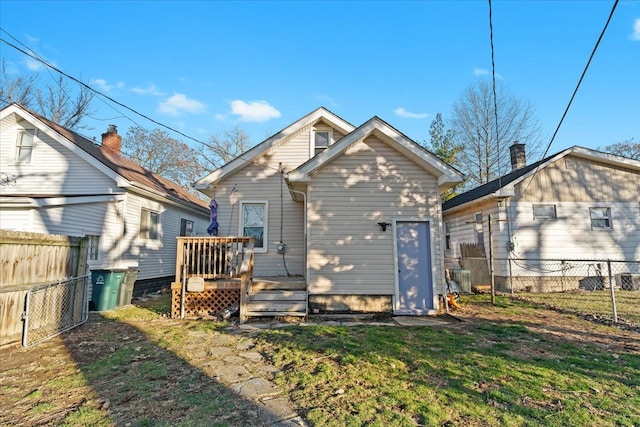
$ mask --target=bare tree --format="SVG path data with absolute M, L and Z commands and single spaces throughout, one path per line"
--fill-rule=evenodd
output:
M 26 106 L 32 105 L 34 100 L 34 89 L 36 86 L 37 79 L 36 75 L 14 77 L 10 74 L 7 63 L 6 58 L 3 58 L 2 63 L 2 75 L 0 81 L 0 105 L 3 106 L 13 103 L 17 103 Z
M 496 109 L 494 103 L 492 86 L 487 80 L 479 80 L 476 85 L 469 86 L 452 108 L 451 128 L 454 132 L 454 143 L 463 148 L 459 156 L 460 163 L 468 179 L 466 187 L 472 188 L 490 181 L 507 172 L 505 166 L 509 164 L 509 145 L 516 141 L 526 144 L 529 156 L 535 156 L 541 144 L 540 126 L 534 115 L 534 110 L 530 104 L 517 98 L 499 81 L 496 87 Z
M 3 58 L 2 69 L 2 79 L 0 83 L 0 102 L 4 105 L 15 102 L 35 111 L 44 117 L 64 127 L 74 130 L 89 128 L 82 124 L 83 119 L 92 113 L 91 105 L 95 94 L 85 87 L 80 86 L 77 90 L 73 90 L 61 74 L 53 84 L 42 84 L 35 73 L 29 76 L 11 75 L 8 70 L 6 62 Z
M 166 178 L 197 195 L 201 195 L 193 189 L 191 184 L 203 175 L 206 169 L 201 162 L 201 158 L 198 152 L 187 144 L 171 137 L 168 133 L 159 129 L 149 131 L 141 127 L 131 127 L 122 142 L 122 150 L 125 156 L 150 171 Z
M 50 120 L 66 128 L 73 129 L 82 129 L 86 128 L 81 123 L 84 118 L 92 113 L 90 108 L 94 93 L 85 87 L 80 86 L 77 93 L 73 96 L 71 90 L 61 74 L 54 84 L 36 90 L 36 103 L 39 113 Z
M 640 143 L 634 142 L 634 138 L 621 142 L 610 145 L 603 148 L 599 148 L 599 150 L 609 153 L 633 159 L 640 160 Z
M 249 148 L 251 144 L 249 135 L 237 126 L 230 130 L 224 131 L 217 135 L 212 136 L 205 145 L 201 148 L 200 153 L 203 159 L 203 164 L 210 170 L 214 170 L 226 164 L 243 153 Z

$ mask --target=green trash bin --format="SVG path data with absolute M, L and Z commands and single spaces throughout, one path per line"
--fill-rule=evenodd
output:
M 125 276 L 127 270 L 123 269 L 99 269 L 97 270 L 92 270 L 92 299 L 94 311 L 104 311 L 114 309 L 117 303 L 121 284 Z
M 119 291 L 118 300 L 117 306 L 119 307 L 131 304 L 133 296 L 134 285 L 138 274 L 138 270 L 134 268 L 129 268 L 126 272 Z

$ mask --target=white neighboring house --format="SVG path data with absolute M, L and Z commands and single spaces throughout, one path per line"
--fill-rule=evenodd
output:
M 640 267 L 640 161 L 614 155 L 578 146 L 571 147 L 527 166 L 523 144 L 515 143 L 510 147 L 512 171 L 500 178 L 452 198 L 443 204 L 445 243 L 445 255 L 448 259 L 460 257 L 460 243 L 482 243 L 489 255 L 489 238 L 488 217 L 492 217 L 493 250 L 496 287 L 500 290 L 520 290 L 529 286 L 538 291 L 549 291 L 562 271 L 539 271 L 537 280 L 528 280 L 511 271 L 512 280 L 509 284 L 509 259 L 537 261 L 542 260 L 617 260 L 633 262 L 628 267 L 632 269 Z
M 399 314 L 427 314 L 438 310 L 444 282 L 441 205 L 439 194 L 462 180 L 462 175 L 379 118 L 373 117 L 357 128 L 321 106 L 196 183 L 196 188 L 217 200 L 220 235 L 249 235 L 255 238 L 255 276 L 297 276 L 305 281 L 310 310 L 345 311 L 393 311 Z
M 0 228 L 19 231 L 89 237 L 88 268 L 120 268 L 135 267 L 139 271 L 133 292 L 138 293 L 170 284 L 175 274 L 176 256 L 176 236 L 205 234 L 210 219 L 207 204 L 170 181 L 148 171 L 120 155 L 121 139 L 113 125 L 103 134 L 101 146 L 17 104 L 11 104 L 0 111 Z

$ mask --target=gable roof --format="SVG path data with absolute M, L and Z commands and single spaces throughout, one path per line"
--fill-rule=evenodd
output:
M 105 153 L 96 143 L 74 132 L 55 123 L 20 105 L 14 103 L 2 110 L 0 118 L 4 118 L 14 113 L 27 120 L 44 131 L 63 145 L 75 152 L 118 183 L 122 187 L 135 187 L 192 209 L 208 211 L 208 205 L 175 183 L 147 170 L 141 166 L 118 153 L 112 152 Z
M 354 144 L 370 135 L 374 135 L 395 148 L 400 152 L 413 160 L 438 178 L 438 185 L 442 190 L 463 181 L 463 174 L 456 169 L 441 160 L 431 152 L 425 149 L 378 117 L 374 116 L 370 119 L 320 153 L 289 173 L 287 180 L 290 184 L 307 182 L 310 175 L 343 153 Z
M 640 161 L 635 160 L 578 146 L 574 146 L 538 161 L 532 164 L 516 170 L 450 199 L 443 203 L 443 212 L 465 204 L 489 197 L 508 197 L 514 195 L 514 187 L 537 172 L 537 170 L 542 169 L 562 158 L 570 154 L 579 157 L 612 165 L 623 166 L 632 169 L 640 170 Z
M 199 180 L 194 184 L 194 188 L 202 190 L 207 188 L 246 165 L 252 162 L 260 156 L 306 126 L 315 124 L 321 121 L 326 122 L 343 133 L 347 134 L 354 130 L 355 127 L 330 111 L 323 107 L 318 108 L 265 140 L 221 167 Z

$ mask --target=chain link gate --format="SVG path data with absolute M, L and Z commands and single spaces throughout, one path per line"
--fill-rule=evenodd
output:
M 42 342 L 80 325 L 88 320 L 88 281 L 91 276 L 82 276 L 35 287 L 30 289 L 26 296 L 22 343 L 24 347 L 30 347 Z

